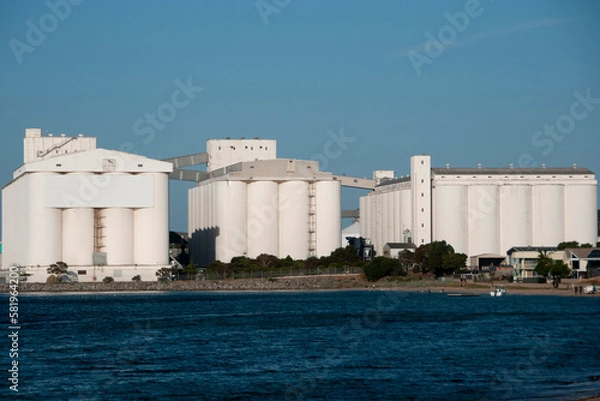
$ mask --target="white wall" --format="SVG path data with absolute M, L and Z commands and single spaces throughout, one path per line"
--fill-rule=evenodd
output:
M 411 230 L 417 230 L 414 240 L 417 246 L 423 241 L 446 240 L 457 251 L 471 256 L 483 253 L 503 254 L 513 246 L 554 246 L 563 241 L 575 241 L 594 244 L 597 239 L 596 230 L 597 181 L 592 174 L 573 174 L 567 171 L 563 174 L 544 174 L 540 170 L 524 176 L 521 172 L 513 174 L 463 173 L 457 174 L 450 168 L 447 173 L 434 174 L 431 183 L 431 202 L 429 207 L 426 201 L 428 192 L 423 186 L 427 181 L 427 176 L 421 169 L 427 167 L 427 159 L 423 155 L 411 158 L 411 180 L 376 187 L 375 191 L 360 199 L 361 235 L 372 240 L 376 251 L 381 254 L 383 245 L 387 242 L 396 242 L 397 223 L 403 233 L 406 220 L 410 222 Z M 390 191 L 400 195 L 400 213 L 396 201 L 389 195 Z M 427 221 L 431 221 L 432 234 L 431 240 L 427 240 Z M 403 189 L 407 185 L 411 185 L 409 190 Z M 410 204 L 409 213 L 405 204 Z M 392 229 L 389 221 L 394 221 Z
M 246 256 L 254 258 L 263 253 L 272 254 L 281 258 L 289 256 L 295 259 L 305 259 L 310 256 L 310 219 L 314 219 L 315 254 L 319 256 L 328 255 L 341 245 L 340 237 L 341 229 L 341 186 L 339 181 L 319 181 L 314 184 L 314 206 L 312 212 L 309 204 L 310 192 L 313 185 L 304 180 L 284 180 L 280 182 L 269 180 L 238 181 L 222 179 L 202 182 L 197 186 L 189 190 L 188 217 L 191 254 L 195 262 L 205 266 L 216 260 L 228 262 L 235 256 Z
M 115 266 L 120 266 L 115 275 L 130 268 L 141 269 L 143 264 L 149 271 L 136 273 L 156 281 L 155 271 L 168 264 L 168 172 L 172 170 L 172 165 L 133 155 L 127 155 L 124 161 L 122 153 L 98 149 L 92 151 L 53 157 L 45 160 L 27 163 L 17 170 L 15 179 L 3 188 L 2 214 L 3 218 L 2 228 L 4 241 L 4 265 L 19 264 L 35 272 L 28 281 L 46 281 L 48 265 L 64 260 L 74 270 L 87 271 L 93 268 L 93 252 L 106 252 L 108 265 L 100 269 L 111 269 Z M 117 162 L 113 171 L 102 171 L 102 161 L 108 156 Z M 121 170 L 132 164 L 136 175 Z M 94 276 L 86 274 L 79 281 L 92 281 Z M 100 237 L 95 235 L 96 225 L 102 225 Z M 84 170 L 101 169 L 96 175 Z M 102 216 L 100 223 L 96 221 L 95 214 Z M 125 277 L 114 280 L 130 280 L 132 276 Z
M 207 152 L 209 156 L 207 167 L 208 172 L 240 162 L 260 160 L 276 159 L 276 140 L 260 139 L 213 139 L 207 141 L 206 146 Z

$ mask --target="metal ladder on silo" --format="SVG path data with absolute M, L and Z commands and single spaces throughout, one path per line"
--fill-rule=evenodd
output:
M 317 235 L 316 231 L 317 227 L 316 216 L 316 187 L 315 183 L 309 183 L 308 192 L 308 201 L 309 203 L 308 208 L 308 221 L 309 243 L 309 257 L 316 256 L 316 245 Z

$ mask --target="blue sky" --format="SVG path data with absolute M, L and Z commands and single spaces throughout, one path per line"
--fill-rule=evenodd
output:
M 30 1 L 8 0 L 0 2 L 0 182 L 5 185 L 22 162 L 22 138 L 26 127 L 41 127 L 45 133 L 98 136 L 98 147 L 110 149 L 132 148 L 135 152 L 156 159 L 203 151 L 206 139 L 245 136 L 278 139 L 278 156 L 309 159 L 323 153 L 332 134 L 352 138 L 326 162 L 328 171 L 370 177 L 374 169 L 394 169 L 397 175 L 407 174 L 410 154 L 431 154 L 433 166 L 475 167 L 478 163 L 492 167 L 514 165 L 583 166 L 600 175 L 600 3 L 593 0 L 497 1 L 354 1 L 350 0 L 156 1 L 71 0 Z M 159 129 L 152 140 L 134 129 L 135 123 L 170 101 L 178 80 L 202 88 Z M 187 183 L 171 182 L 171 230 L 187 230 Z M 357 208 L 360 190 L 344 190 L 343 208 Z M 562 131 L 550 134 L 543 125 L 558 125 Z

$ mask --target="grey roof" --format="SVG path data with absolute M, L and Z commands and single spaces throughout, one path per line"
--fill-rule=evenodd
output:
M 591 170 L 584 168 L 576 168 L 573 167 L 569 168 L 431 168 L 432 172 L 437 175 L 451 174 L 454 175 L 543 175 L 557 174 L 560 175 L 591 175 L 595 174 Z
M 507 252 L 507 255 L 516 252 L 532 252 L 530 251 L 537 252 L 543 251 L 552 252 L 557 251 L 557 247 L 537 246 L 518 246 L 510 248 Z
M 406 182 L 410 181 L 410 176 L 406 176 L 406 177 L 391 179 L 382 179 L 378 185 L 376 186 L 378 187 L 395 184 L 399 183 Z
M 416 245 L 413 243 L 387 243 L 383 246 L 386 246 L 390 248 L 391 249 L 406 249 L 410 248 L 412 249 L 416 249 Z
M 600 248 L 567 248 L 569 249 L 565 249 L 568 251 L 579 259 L 596 259 L 600 258 Z

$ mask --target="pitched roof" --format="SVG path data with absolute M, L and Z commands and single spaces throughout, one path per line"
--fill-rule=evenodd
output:
M 548 252 L 552 252 L 557 251 L 557 247 L 539 246 L 517 246 L 510 248 L 507 252 L 507 254 L 511 254 L 515 252 L 541 252 L 545 251 Z
M 600 248 L 568 248 L 564 250 L 567 251 L 579 259 L 600 259 Z
M 416 249 L 416 245 L 413 243 L 387 243 L 383 246 L 385 247 L 386 246 L 390 248 L 391 249 Z

